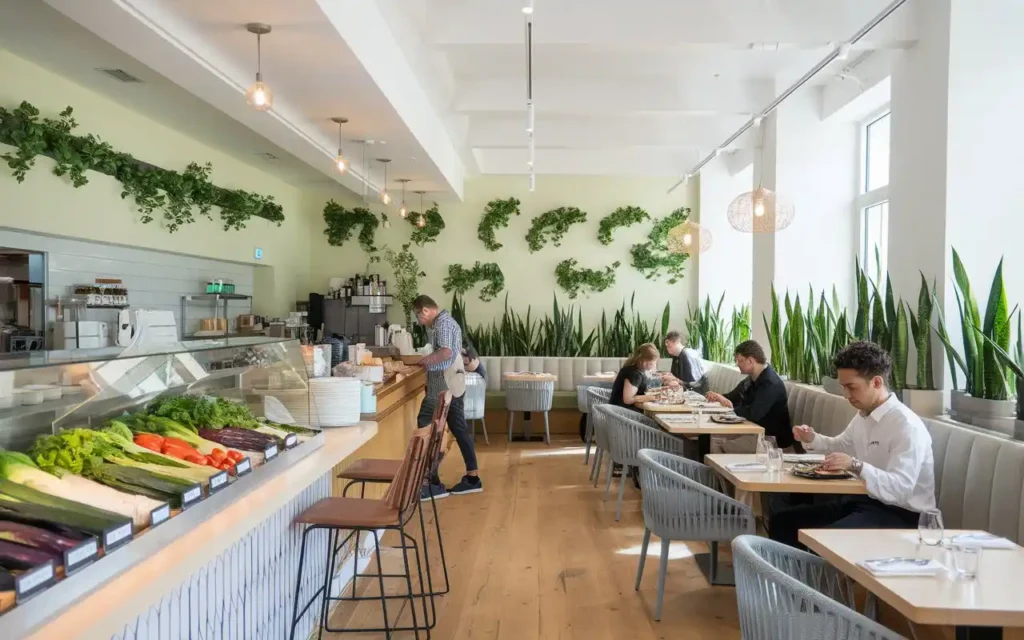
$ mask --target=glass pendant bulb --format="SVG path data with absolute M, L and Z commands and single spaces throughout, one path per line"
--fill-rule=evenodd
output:
M 408 213 L 407 207 L 404 201 L 403 201 L 401 206 L 399 210 L 399 213 L 402 218 L 406 218 Z
M 685 233 L 682 238 L 683 244 L 688 246 L 692 244 L 692 239 L 693 241 L 692 234 L 690 233 Z
M 426 221 L 426 216 L 421 214 L 417 220 L 416 222 L 416 226 L 420 228 L 421 228 L 425 227 Z
M 391 197 L 387 191 L 388 190 L 383 190 L 380 195 L 381 202 L 386 205 L 391 203 Z
M 335 165 L 339 173 L 344 173 L 348 170 L 348 165 L 347 161 L 340 152 L 339 153 L 335 160 Z
M 763 199 L 758 199 L 754 201 L 753 214 L 757 217 L 763 217 L 765 214 L 765 207 Z
M 347 160 L 344 156 L 342 145 L 342 126 L 349 121 L 347 117 L 332 117 L 331 120 L 338 125 L 338 150 L 337 155 L 334 161 L 336 170 L 340 173 L 344 173 L 349 169 L 349 164 Z
M 257 74 L 257 81 L 249 87 L 246 92 L 246 99 L 249 106 L 259 111 L 267 111 L 271 109 L 273 105 L 273 91 L 269 86 L 260 79 L 260 74 Z

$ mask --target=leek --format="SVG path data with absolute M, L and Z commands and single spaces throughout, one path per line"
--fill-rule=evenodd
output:
M 121 515 L 55 496 L 50 495 L 29 487 L 4 479 L 0 479 L 0 518 L 7 512 L 35 520 L 49 521 L 100 537 L 104 532 L 125 522 L 126 518 Z

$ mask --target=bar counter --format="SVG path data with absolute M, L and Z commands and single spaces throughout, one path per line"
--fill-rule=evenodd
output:
M 402 457 L 423 396 L 426 372 L 419 370 L 378 388 L 377 413 L 364 415 L 362 423 L 353 427 L 329 429 L 233 483 L 233 485 L 137 537 L 131 542 L 0 617 L 0 640 L 19 638 L 157 639 L 190 637 L 227 638 L 286 637 L 290 626 L 302 530 L 291 522 L 297 514 L 322 498 L 342 493 L 336 474 L 353 460 L 364 457 Z M 325 553 L 308 553 L 300 601 L 322 585 Z M 358 555 L 349 550 L 337 576 L 352 575 L 351 563 L 370 556 L 363 548 Z M 296 637 L 305 639 L 317 624 L 311 608 L 298 627 Z M 311 537 L 309 549 L 327 549 L 327 535 Z M 382 496 L 385 486 L 369 486 L 366 498 Z M 345 578 L 335 578 L 331 590 L 339 591 Z

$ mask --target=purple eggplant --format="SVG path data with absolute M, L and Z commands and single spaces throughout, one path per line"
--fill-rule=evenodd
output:
M 61 536 L 81 542 L 86 539 L 89 535 L 77 529 L 45 519 L 34 514 L 30 515 L 7 509 L 0 503 L 0 520 L 7 522 L 19 523 L 27 525 L 52 532 Z
M 0 567 L 12 571 L 27 570 L 52 560 L 59 565 L 63 559 L 61 554 L 6 541 L 0 539 Z
M 221 429 L 199 429 L 199 434 L 202 438 L 222 445 L 228 448 L 256 452 L 262 452 L 267 448 L 278 443 L 276 437 L 251 430 L 231 427 L 226 427 Z
M 15 588 L 15 580 L 13 575 L 8 571 L 6 569 L 0 568 L 0 592 L 9 591 L 13 591 Z
M 0 541 L 6 541 L 37 548 L 59 554 L 72 549 L 79 544 L 80 540 L 55 533 L 47 530 L 22 523 L 0 520 Z

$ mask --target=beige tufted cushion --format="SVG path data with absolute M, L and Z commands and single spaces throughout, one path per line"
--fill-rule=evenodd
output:
M 702 365 L 708 376 L 709 388 L 712 391 L 724 394 L 733 390 L 745 377 L 735 366 L 704 360 L 702 360 Z
M 572 358 L 504 357 L 481 357 L 480 359 L 487 372 L 487 390 L 492 391 L 502 391 L 502 374 L 509 372 L 531 371 L 549 373 L 558 377 L 555 390 L 575 393 L 577 385 L 582 384 L 585 376 L 603 372 L 618 372 L 626 358 Z M 668 372 L 671 362 L 667 358 L 659 362 L 659 370 Z
M 795 425 L 805 424 L 811 426 L 818 432 L 828 436 L 837 436 L 845 429 L 857 412 L 844 397 L 833 395 L 819 387 L 786 381 L 791 421 Z

